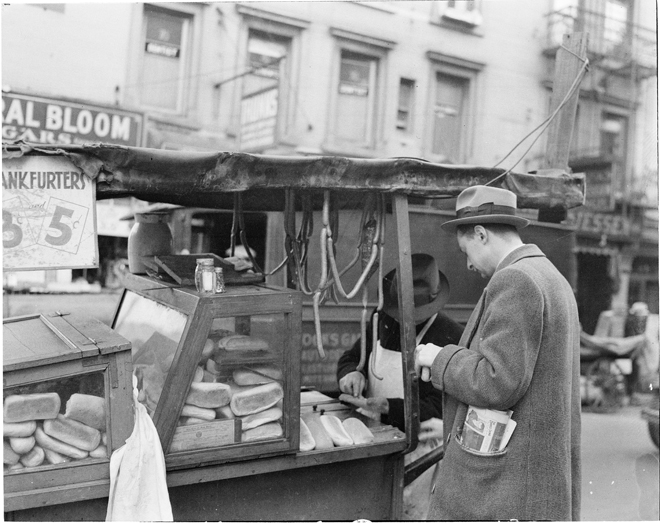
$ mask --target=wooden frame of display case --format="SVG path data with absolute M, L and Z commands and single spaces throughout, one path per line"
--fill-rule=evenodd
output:
M 67 345 L 70 350 L 60 351 L 50 351 L 47 345 L 42 354 L 25 354 L 12 358 L 5 347 L 5 362 L 9 358 L 9 362 L 3 366 L 3 389 L 95 373 L 103 373 L 107 416 L 108 458 L 97 458 L 92 461 L 74 461 L 57 465 L 44 465 L 4 475 L 4 511 L 10 511 L 95 498 L 107 494 L 109 479 L 109 457 L 113 451 L 123 445 L 133 429 L 132 367 L 131 344 L 98 320 L 60 313 L 49 315 L 38 314 L 4 319 L 3 325 L 27 320 L 40 319 L 50 331 Z
M 171 365 L 177 372 L 168 372 L 159 401 L 153 416 L 153 420 L 159 434 L 168 470 L 229 461 L 249 459 L 253 457 L 295 452 L 299 443 L 300 366 L 302 301 L 300 292 L 290 289 L 282 289 L 264 284 L 256 285 L 228 286 L 226 292 L 214 295 L 202 295 L 192 288 L 171 285 L 143 275 L 127 275 L 125 283 L 126 289 L 185 314 L 188 318 Z M 284 372 L 284 436 L 277 439 L 234 444 L 213 448 L 168 452 L 186 396 L 190 386 L 213 320 L 217 318 L 264 315 L 265 314 L 285 314 L 287 335 L 282 356 Z M 118 305 L 117 312 L 121 309 L 126 290 Z

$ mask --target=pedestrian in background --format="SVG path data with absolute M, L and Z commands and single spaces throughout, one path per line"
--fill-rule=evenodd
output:
M 530 222 L 516 215 L 516 195 L 510 191 L 486 186 L 474 186 L 463 191 L 456 200 L 457 218 L 442 224 L 443 229 L 456 234 L 460 250 L 467 256 L 467 266 L 489 281 L 457 345 L 422 344 L 416 348 L 416 369 L 438 389 L 444 392 L 443 406 L 445 455 L 439 466 L 428 516 L 429 520 L 579 520 L 581 470 L 580 457 L 579 322 L 576 302 L 570 285 L 536 245 L 523 243 L 517 230 Z M 512 418 L 517 425 L 505 449 L 484 453 L 466 449 L 460 439 L 469 406 L 504 411 L 513 410 Z M 420 440 L 435 436 L 432 431 L 420 433 Z

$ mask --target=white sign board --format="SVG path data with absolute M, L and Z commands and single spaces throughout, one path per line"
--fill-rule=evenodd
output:
M 95 226 L 95 183 L 67 158 L 56 156 L 24 156 L 20 158 L 2 160 L 3 270 L 59 269 L 64 268 L 98 268 L 98 250 Z

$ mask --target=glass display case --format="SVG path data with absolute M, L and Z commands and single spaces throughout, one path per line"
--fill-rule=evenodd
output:
M 109 478 L 109 459 L 113 451 L 123 445 L 133 430 L 132 365 L 130 342 L 97 320 L 60 312 L 3 319 L 3 444 L 5 511 L 69 502 L 107 494 Z
M 225 292 L 213 295 L 198 293 L 193 286 L 172 285 L 143 275 L 128 275 L 112 328 L 132 342 L 133 365 L 138 384 L 138 400 L 145 405 L 159 433 L 168 469 L 252 458 L 256 456 L 294 452 L 298 449 L 299 428 L 301 324 L 301 296 L 297 291 L 260 284 L 228 286 Z

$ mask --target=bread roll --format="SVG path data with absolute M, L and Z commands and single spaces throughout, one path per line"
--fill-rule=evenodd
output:
M 3 407 L 3 422 L 8 423 L 14 423 L 32 420 L 52 419 L 56 417 L 60 411 L 61 401 L 58 393 L 37 393 L 35 394 L 11 395 L 6 397 Z
M 18 454 L 25 454 L 30 452 L 35 445 L 36 441 L 32 435 L 27 437 L 15 437 L 9 438 L 9 442 L 12 449 Z
M 209 358 L 215 349 L 216 345 L 213 339 L 210 338 L 206 340 L 206 341 L 202 351 L 201 360 L 205 360 Z
M 256 414 L 249 415 L 242 418 L 242 430 L 248 430 L 270 422 L 279 420 L 282 416 L 282 409 L 275 407 L 271 408 Z
M 73 393 L 66 404 L 66 408 L 65 417 L 82 423 L 103 432 L 106 431 L 106 420 L 105 399 L 101 397 L 85 394 Z
M 25 468 L 22 463 L 18 462 L 17 463 L 9 466 L 8 469 L 9 471 L 13 471 L 20 470 Z
M 248 386 L 259 385 L 283 379 L 281 370 L 275 367 L 263 365 L 261 366 L 253 366 L 249 368 L 241 368 L 233 371 L 233 379 L 236 384 L 240 386 Z
M 181 416 L 185 416 L 189 417 L 198 418 L 208 421 L 214 420 L 216 415 L 215 410 L 196 406 L 187 404 L 184 404 L 181 412 Z
M 366 425 L 360 420 L 356 418 L 346 418 L 342 423 L 346 431 L 356 445 L 372 443 L 374 440 L 374 435 Z
M 235 416 L 229 405 L 225 405 L 227 406 L 220 407 L 216 409 L 215 410 L 217 419 L 231 419 L 235 418 Z
M 14 465 L 20 461 L 20 455 L 15 452 L 11 447 L 7 440 L 3 440 L 3 463 L 9 465 Z
M 231 398 L 231 394 L 229 385 L 221 383 L 192 382 L 185 403 L 204 408 L 217 408 L 229 404 Z
M 108 457 L 108 453 L 106 445 L 100 444 L 98 447 L 90 452 L 90 457 L 95 458 L 106 458 Z
M 335 446 L 341 447 L 354 445 L 354 443 L 352 439 L 345 429 L 340 419 L 333 415 L 326 415 L 321 415 L 319 419 L 332 440 Z
M 195 382 L 201 382 L 203 381 L 204 373 L 204 368 L 201 366 L 197 366 L 195 370 L 194 376 L 192 381 Z
M 316 444 L 314 439 L 310 430 L 302 418 L 300 418 L 300 442 L 299 447 L 302 452 L 314 450 Z
M 330 436 L 320 421 L 321 415 L 315 414 L 304 415 L 304 421 L 313 437 L 315 444 L 315 450 L 326 449 L 334 448 L 334 444 Z
M 37 426 L 37 422 L 33 420 L 15 423 L 3 423 L 3 437 L 26 437 L 31 436 L 34 432 Z
M 44 451 L 46 459 L 49 463 L 55 465 L 63 463 L 70 462 L 72 458 L 70 458 L 52 450 L 45 448 L 44 447 Z
M 179 421 L 179 425 L 182 426 L 186 426 L 204 423 L 208 423 L 210 420 L 203 419 L 194 417 L 181 417 Z
M 209 373 L 217 375 L 220 374 L 220 370 L 217 363 L 212 359 L 208 359 L 206 363 L 206 369 Z
M 232 410 L 236 416 L 244 416 L 257 413 L 267 409 L 275 405 L 279 400 L 283 398 L 283 390 L 281 385 L 277 382 L 269 383 L 244 390 L 233 395 L 230 404 Z
M 271 422 L 242 432 L 241 441 L 246 442 L 264 439 L 277 438 L 283 436 L 283 430 L 281 426 L 278 422 Z
M 42 464 L 45 458 L 45 454 L 43 449 L 39 446 L 35 446 L 30 452 L 22 456 L 21 457 L 20 461 L 26 468 L 30 467 L 34 467 L 38 466 Z
M 227 336 L 218 340 L 218 348 L 227 351 L 251 351 L 268 350 L 269 346 L 265 340 L 256 337 L 236 334 L 235 335 Z
M 99 430 L 72 419 L 67 418 L 59 414 L 56 419 L 45 420 L 43 424 L 43 430 L 48 435 L 63 442 L 85 451 L 90 451 L 94 449 L 99 445 L 101 438 L 101 434 Z
M 88 456 L 88 452 L 51 437 L 45 433 L 42 427 L 37 427 L 35 434 L 36 443 L 45 449 L 52 450 L 58 453 L 75 459 L 83 459 Z

